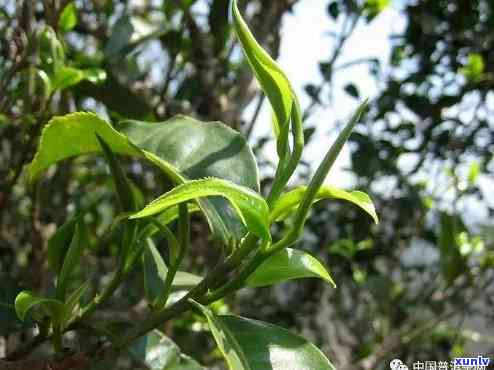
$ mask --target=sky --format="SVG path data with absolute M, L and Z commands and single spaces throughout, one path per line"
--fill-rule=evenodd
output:
M 310 82 L 318 83 L 323 80 L 318 67 L 319 62 L 329 58 L 332 48 L 332 40 L 328 35 L 328 31 L 337 31 L 339 25 L 329 18 L 326 9 L 328 0 L 305 0 L 297 3 L 293 14 L 286 15 L 283 20 L 281 49 L 278 62 L 287 75 L 301 101 L 302 109 L 308 105 L 309 100 L 304 91 L 304 85 Z M 337 121 L 348 118 L 357 106 L 358 101 L 346 94 L 342 88 L 351 81 L 358 86 L 362 97 L 375 97 L 377 88 L 367 66 L 362 65 L 338 72 L 335 80 L 334 105 L 328 109 L 320 109 L 306 122 L 306 126 L 316 126 L 317 130 L 314 139 L 304 153 L 304 158 L 309 159 L 313 166 L 317 166 L 326 152 L 335 136 L 334 126 Z M 398 3 L 393 3 L 369 24 L 360 23 L 354 33 L 345 46 L 339 60 L 342 63 L 361 58 L 373 57 L 381 60 L 382 65 L 386 65 L 391 49 L 389 37 L 403 29 L 405 20 L 400 14 Z M 349 151 L 347 146 L 338 159 L 326 182 L 336 186 L 347 187 L 351 185 L 351 176 L 342 169 L 349 166 Z M 265 136 L 270 134 L 270 106 L 265 103 L 254 131 L 254 136 Z M 266 148 L 265 156 L 274 159 L 274 144 Z M 252 113 L 253 107 L 245 112 L 248 118 Z

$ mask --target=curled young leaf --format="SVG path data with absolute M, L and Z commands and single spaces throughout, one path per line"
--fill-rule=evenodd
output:
M 292 89 L 289 81 L 279 66 L 261 46 L 255 39 L 244 20 L 238 8 L 236 0 L 231 1 L 231 9 L 233 17 L 233 25 L 237 36 L 240 42 L 245 55 L 259 83 L 270 102 L 274 112 L 274 130 L 277 138 L 283 130 L 287 131 L 293 102 Z
M 32 292 L 26 291 L 21 291 L 17 296 L 15 300 L 15 310 L 17 315 L 20 319 L 24 321 L 29 310 L 34 307 L 40 305 L 44 311 L 47 315 L 53 318 L 60 318 L 62 314 L 63 310 L 63 304 L 61 301 L 49 298 L 34 295 Z
M 376 224 L 379 222 L 372 199 L 365 193 L 360 191 L 354 191 L 350 192 L 328 185 L 324 185 L 320 187 L 313 202 L 331 198 L 348 201 L 356 205 L 370 215 Z M 272 222 L 285 219 L 295 212 L 304 195 L 308 188 L 304 186 L 295 189 L 282 195 L 271 212 L 270 217 Z

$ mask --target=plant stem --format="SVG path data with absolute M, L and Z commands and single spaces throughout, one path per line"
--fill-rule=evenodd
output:
M 189 249 L 190 243 L 190 219 L 186 202 L 179 205 L 179 215 L 178 224 L 179 238 L 178 242 L 180 247 L 179 253 L 174 262 L 173 259 L 170 268 L 168 271 L 165 282 L 165 287 L 164 292 L 162 297 L 159 301 L 157 307 L 160 308 L 164 308 L 169 297 L 171 290 L 173 281 L 180 265 Z
M 62 337 L 62 333 L 59 326 L 58 325 L 53 327 L 53 334 L 52 341 L 55 353 L 58 354 L 62 353 L 63 349 Z
M 257 246 L 257 237 L 252 234 L 248 234 L 239 248 L 230 256 L 215 268 L 195 287 L 191 290 L 182 298 L 171 306 L 153 314 L 149 318 L 144 321 L 139 323 L 132 328 L 119 340 L 114 343 L 113 347 L 118 350 L 126 346 L 139 337 L 172 318 L 190 309 L 189 299 L 201 301 L 203 296 L 208 292 L 210 288 L 216 286 L 219 282 L 224 280 L 226 275 L 238 267 L 245 257 L 249 255 Z

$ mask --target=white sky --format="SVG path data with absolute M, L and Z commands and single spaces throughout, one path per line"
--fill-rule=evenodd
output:
M 338 26 L 328 15 L 326 9 L 328 0 L 304 0 L 297 4 L 293 15 L 286 15 L 283 20 L 282 41 L 279 63 L 288 76 L 301 101 L 302 107 L 308 106 L 309 100 L 303 89 L 304 85 L 310 82 L 320 82 L 322 78 L 319 72 L 318 62 L 329 59 L 332 49 L 332 38 L 326 33 L 331 30 L 338 31 Z M 368 66 L 363 65 L 350 68 L 337 73 L 334 86 L 334 108 L 318 111 L 306 121 L 306 126 L 318 126 L 310 146 L 306 148 L 304 157 L 312 162 L 315 167 L 321 160 L 334 138 L 334 131 L 330 132 L 337 120 L 345 119 L 353 112 L 358 102 L 343 91 L 343 87 L 351 81 L 359 88 L 362 97 L 373 97 L 377 91 L 374 80 L 370 74 Z M 346 44 L 337 64 L 366 57 L 379 58 L 385 66 L 390 52 L 390 35 L 400 31 L 404 25 L 404 18 L 400 16 L 398 5 L 391 5 L 369 24 L 361 23 Z M 337 186 L 349 186 L 352 178 L 341 170 L 349 165 L 349 150 L 345 148 L 337 161 L 334 169 L 326 181 Z M 255 136 L 266 136 L 271 132 L 269 105 L 265 103 L 254 131 Z M 266 155 L 274 159 L 274 146 L 267 146 Z M 251 114 L 251 108 L 247 113 L 248 118 Z

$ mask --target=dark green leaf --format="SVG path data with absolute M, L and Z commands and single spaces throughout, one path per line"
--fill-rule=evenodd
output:
M 88 239 L 86 227 L 83 221 L 78 221 L 75 226 L 74 233 L 70 245 L 64 258 L 63 263 L 57 282 L 57 298 L 63 301 L 65 297 L 68 282 L 71 276 L 77 271 L 83 251 L 88 245 Z
M 335 283 L 326 269 L 317 259 L 309 254 L 299 250 L 287 248 L 271 256 L 258 267 L 252 275 L 250 275 L 246 282 L 248 286 L 257 287 L 267 286 L 293 279 L 310 278 L 320 278 L 324 280 L 335 287 Z
M 92 113 L 73 113 L 65 116 L 53 118 L 43 130 L 41 144 L 29 169 L 29 178 L 32 182 L 50 165 L 67 158 L 84 154 L 99 152 L 101 148 L 96 138 L 95 132 L 108 143 L 114 153 L 145 158 L 165 172 L 175 183 L 182 183 L 190 179 L 197 179 L 211 176 L 225 179 L 242 186 L 258 191 L 259 187 L 257 166 L 252 152 L 242 137 L 238 133 L 218 122 L 205 123 L 183 116 L 178 116 L 168 121 L 154 124 L 134 121 L 126 121 L 121 124 L 122 130 L 128 137 L 118 132 L 109 124 Z M 246 230 L 226 200 L 217 197 L 199 200 L 199 205 L 205 214 L 213 231 L 214 235 L 225 243 L 238 242 L 245 234 Z M 63 146 L 59 145 L 60 141 L 64 142 Z
M 211 331 L 231 370 L 275 370 L 298 369 L 323 370 L 335 370 L 333 366 L 319 349 L 306 340 L 280 327 L 259 321 L 233 316 L 217 316 L 208 309 L 194 302 L 207 318 Z
M 327 10 L 329 15 L 335 20 L 338 18 L 340 12 L 339 7 L 338 1 L 333 1 L 328 5 Z
M 344 89 L 349 95 L 356 99 L 358 99 L 360 98 L 360 94 L 358 89 L 355 84 L 351 83 L 350 83 L 346 85 Z
M 72 218 L 59 227 L 55 233 L 48 242 L 47 254 L 49 267 L 57 274 L 59 274 L 62 267 L 65 255 L 70 245 L 70 243 L 73 237 L 75 226 L 78 221 L 78 218 Z
M 205 370 L 196 361 L 181 353 L 177 345 L 158 330 L 154 330 L 135 341 L 128 349 L 129 352 L 134 360 L 145 366 L 148 370 Z
M 154 306 L 159 302 L 165 291 L 165 285 L 168 269 L 160 253 L 152 241 L 148 238 L 143 257 L 144 283 L 144 291 L 149 302 Z M 178 271 L 177 272 L 172 283 L 172 288 L 179 290 L 188 290 L 198 284 L 203 278 L 186 272 Z
M 127 177 L 118 159 L 104 139 L 96 133 L 96 136 L 100 144 L 110 169 L 115 186 L 123 211 L 136 211 L 138 206 L 138 200 L 134 198 L 135 193 L 133 191 L 131 183 Z

